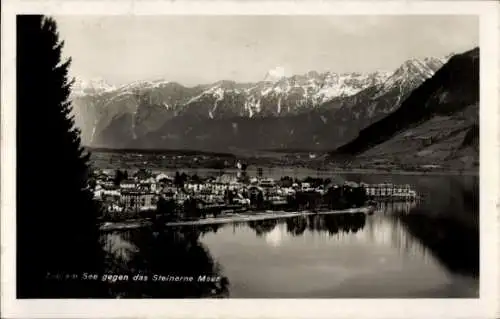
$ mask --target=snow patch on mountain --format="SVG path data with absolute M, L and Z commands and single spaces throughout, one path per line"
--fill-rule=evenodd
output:
M 267 72 L 264 78 L 265 83 L 266 82 L 270 81 L 271 82 L 275 82 L 279 81 L 284 78 L 285 78 L 286 75 L 285 70 L 283 67 L 279 66 L 272 69 Z
M 364 74 L 358 73 L 346 73 L 342 74 L 330 73 L 325 73 L 322 85 L 315 95 L 315 100 L 322 104 L 336 97 L 345 97 L 354 95 L 369 87 L 381 84 L 389 77 L 390 73 L 388 72 L 375 72 L 373 73 Z
M 209 111 L 209 116 L 212 120 L 214 117 L 214 113 L 215 113 L 217 109 L 218 103 L 222 101 L 224 97 L 224 90 L 220 87 L 215 87 L 217 88 L 212 88 L 211 90 L 213 94 L 216 98 L 213 109 Z

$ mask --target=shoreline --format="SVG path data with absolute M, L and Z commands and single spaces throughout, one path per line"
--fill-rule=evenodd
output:
M 479 170 L 472 170 L 456 171 L 452 170 L 434 171 L 423 171 L 401 170 L 388 171 L 376 169 L 358 169 L 344 170 L 326 169 L 326 171 L 334 173 L 345 174 L 366 174 L 389 175 L 401 175 L 424 176 L 479 176 Z
M 208 225 L 219 224 L 223 224 L 243 222 L 258 221 L 273 219 L 290 218 L 300 216 L 321 215 L 344 214 L 348 214 L 361 213 L 366 214 L 373 212 L 373 208 L 369 206 L 362 207 L 340 210 L 335 210 L 315 212 L 308 211 L 292 212 L 277 211 L 271 212 L 265 212 L 254 214 L 237 214 L 220 217 L 213 217 L 189 221 L 182 221 L 165 223 L 165 227 L 186 226 Z M 133 229 L 150 226 L 153 224 L 148 220 L 128 220 L 130 221 L 116 222 L 106 222 L 100 225 L 99 230 L 102 231 L 115 231 Z
M 472 176 L 479 177 L 480 173 L 479 169 L 475 170 L 438 170 L 432 171 L 404 170 L 388 170 L 365 168 L 367 169 L 355 168 L 351 169 L 325 168 L 317 169 L 313 167 L 300 166 L 297 168 L 302 168 L 307 170 L 311 170 L 311 177 L 316 174 L 342 174 L 346 175 L 361 174 L 384 175 L 416 176 Z M 152 168 L 153 173 L 161 173 L 173 171 L 177 171 L 181 172 L 187 170 L 213 172 L 220 172 L 222 171 L 227 172 L 238 171 L 236 168 L 230 167 L 223 169 L 216 169 L 204 167 L 165 167 L 161 169 Z M 287 168 L 290 166 L 259 166 L 251 165 L 256 167 L 260 167 L 264 169 L 276 169 Z M 103 166 L 99 167 L 95 167 L 102 170 L 110 170 L 123 169 L 117 167 Z M 127 168 L 130 170 L 139 169 L 140 166 Z M 252 167 L 248 170 L 251 171 Z

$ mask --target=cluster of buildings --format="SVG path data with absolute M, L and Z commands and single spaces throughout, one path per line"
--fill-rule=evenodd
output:
M 253 204 L 252 202 L 260 197 L 261 199 L 275 204 L 286 203 L 287 197 L 294 194 L 298 191 L 316 191 L 320 193 L 324 192 L 323 186 L 314 188 L 308 183 L 294 183 L 288 187 L 281 186 L 271 178 L 250 178 L 243 182 L 239 174 L 226 174 L 216 177 L 211 177 L 203 179 L 197 179 L 188 178 L 180 184 L 175 177 L 162 174 L 150 174 L 142 177 L 135 175 L 131 178 L 126 178 L 117 181 L 116 174 L 98 171 L 94 173 L 95 183 L 93 190 L 95 199 L 100 201 L 108 212 L 132 212 L 151 211 L 156 209 L 159 199 L 173 200 L 176 204 L 181 205 L 187 200 L 193 198 L 207 205 L 239 205 L 249 207 Z
M 415 190 L 412 189 L 410 185 L 397 185 L 386 183 L 379 184 L 362 184 L 369 199 L 381 199 L 390 198 L 394 200 L 415 200 L 418 196 Z
M 159 190 L 159 184 L 155 178 L 150 178 L 142 180 L 137 178 L 125 179 L 118 182 L 113 176 L 105 173 L 100 173 L 96 178 L 96 182 L 93 190 L 95 199 L 100 201 L 108 212 L 131 212 L 155 210 L 157 205 Z
M 93 174 L 95 182 L 93 186 L 94 198 L 100 201 L 108 214 L 117 214 L 121 217 L 135 217 L 139 213 L 156 211 L 159 200 L 163 199 L 173 202 L 180 208 L 187 200 L 195 199 L 198 206 L 207 207 L 218 207 L 237 206 L 242 208 L 263 207 L 259 203 L 265 202 L 274 207 L 287 204 L 297 193 L 314 193 L 322 196 L 330 189 L 338 188 L 340 185 L 315 185 L 305 182 L 289 181 L 285 183 L 268 178 L 242 178 L 240 174 L 225 174 L 220 176 L 201 179 L 184 175 L 184 177 L 148 173 L 143 170 L 131 178 L 121 172 L 109 173 L 98 171 Z M 356 188 L 363 187 L 362 192 L 372 198 L 378 198 L 386 196 L 397 196 L 404 198 L 415 196 L 414 192 L 407 186 L 396 186 L 388 184 L 373 185 L 345 183 L 348 187 Z

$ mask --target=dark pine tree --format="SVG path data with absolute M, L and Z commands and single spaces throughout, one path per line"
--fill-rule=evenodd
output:
M 67 73 L 70 61 L 61 61 L 61 51 L 64 43 L 59 40 L 55 20 L 39 15 L 17 15 L 17 245 L 17 298 L 74 298 L 99 297 L 103 291 L 100 281 L 83 281 L 72 276 L 80 276 L 84 273 L 101 273 L 103 265 L 103 253 L 99 240 L 99 232 L 97 221 L 99 206 L 92 198 L 92 194 L 87 185 L 89 170 L 88 162 L 89 156 L 81 146 L 80 133 L 74 126 L 69 97 L 71 86 Z M 65 274 L 72 277 L 65 279 Z

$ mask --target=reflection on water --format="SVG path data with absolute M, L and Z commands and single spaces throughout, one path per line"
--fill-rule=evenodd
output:
M 159 273 L 198 276 L 202 274 L 220 276 L 220 280 L 214 283 L 199 282 L 189 283 L 120 283 L 112 285 L 114 296 L 131 297 L 201 297 L 226 296 L 238 298 L 389 298 L 478 297 L 479 257 L 478 200 L 478 180 L 436 177 L 433 181 L 425 177 L 411 185 L 425 191 L 427 195 L 423 203 L 380 203 L 373 215 L 356 214 L 316 215 L 241 223 L 170 228 L 158 234 L 146 229 L 106 235 L 106 246 L 110 254 L 109 266 L 116 271 L 142 274 L 152 276 Z
M 154 232 L 149 229 L 144 229 L 108 234 L 104 238 L 106 250 L 110 253 L 108 263 L 108 273 L 115 274 L 128 275 L 127 280 L 119 280 L 109 284 L 111 296 L 126 298 L 177 298 L 223 297 L 228 295 L 228 278 L 221 275 L 219 266 L 210 255 L 205 246 L 199 242 L 199 236 L 206 231 L 216 231 L 216 228 L 207 228 L 203 230 L 183 228 L 159 232 Z

